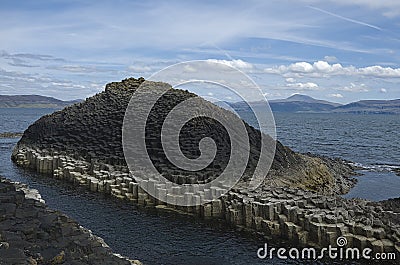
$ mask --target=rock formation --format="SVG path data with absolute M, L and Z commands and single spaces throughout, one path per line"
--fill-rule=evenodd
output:
M 336 195 L 348 192 L 354 182 L 349 176 L 355 173 L 351 167 L 338 160 L 296 153 L 277 142 L 275 155 L 272 166 L 263 184 L 256 191 L 251 191 L 246 188 L 246 176 L 251 174 L 257 161 L 260 148 L 259 142 L 260 132 L 250 126 L 246 125 L 251 146 L 250 157 L 243 179 L 229 192 L 220 198 L 205 205 L 192 207 L 178 207 L 173 204 L 182 198 L 175 194 L 166 194 L 166 189 L 151 180 L 141 184 L 155 189 L 166 196 L 167 203 L 155 199 L 144 192 L 129 172 L 123 155 L 121 129 L 126 107 L 135 90 L 145 79 L 129 79 L 108 84 L 104 91 L 80 103 L 43 117 L 28 128 L 15 148 L 12 158 L 17 164 L 60 179 L 87 186 L 90 190 L 110 194 L 117 198 L 131 201 L 140 205 L 173 208 L 179 211 L 192 213 L 204 218 L 217 218 L 222 219 L 235 226 L 255 230 L 269 236 L 284 238 L 300 244 L 322 246 L 333 243 L 338 236 L 345 235 L 349 242 L 349 246 L 368 246 L 377 251 L 396 251 L 400 240 L 399 213 L 381 207 L 362 200 L 345 200 Z M 225 137 L 223 129 L 210 119 L 197 119 L 188 123 L 181 135 L 182 152 L 189 156 L 198 157 L 196 151 L 189 153 L 204 135 L 212 136 L 218 146 L 217 157 L 210 166 L 198 174 L 188 173 L 173 167 L 162 154 L 158 129 L 168 111 L 181 101 L 197 96 L 186 91 L 172 89 L 155 106 L 149 116 L 150 129 L 146 131 L 146 144 L 148 152 L 157 169 L 168 178 L 180 184 L 195 181 L 199 182 L 211 180 L 222 171 L 226 165 L 229 141 Z M 195 191 L 190 195 L 194 198 L 202 197 L 207 193 L 220 194 L 221 190 L 217 186 L 210 189 Z M 202 99 L 201 104 L 227 116 L 234 115 Z
M 68 217 L 56 211 L 48 209 L 38 192 L 18 183 L 13 183 L 1 177 L 0 179 L 0 264 L 113 264 L 117 265 L 142 264 L 137 261 L 131 261 L 117 254 L 113 254 L 110 248 L 106 245 L 102 239 L 94 235 L 88 230 L 82 227 L 76 222 Z
M 145 80 L 129 78 L 120 82 L 114 82 L 107 85 L 105 91 L 89 98 L 84 102 L 73 105 L 52 114 L 44 116 L 26 130 L 15 151 L 16 152 L 25 146 L 42 150 L 54 151 L 71 156 L 79 156 L 85 161 L 116 166 L 125 166 L 126 164 L 122 148 L 122 126 L 126 108 L 132 95 L 136 89 Z M 160 138 L 160 128 L 166 116 L 173 107 L 185 100 L 196 95 L 182 90 L 171 89 L 154 107 L 150 114 L 146 134 L 148 152 L 158 170 L 167 176 L 195 175 L 199 178 L 218 176 L 225 167 L 229 159 L 230 143 L 225 131 L 211 119 L 201 119 L 193 120 L 184 127 L 180 137 L 181 148 L 184 154 L 194 157 L 199 155 L 192 151 L 204 135 L 210 136 L 216 141 L 219 148 L 216 158 L 206 169 L 194 173 L 181 170 L 170 163 L 163 153 Z M 275 157 L 267 181 L 269 185 L 300 187 L 326 193 L 345 193 L 353 184 L 353 180 L 346 177 L 352 174 L 352 169 L 342 163 L 336 163 L 332 166 L 319 158 L 295 153 L 277 141 Z M 251 174 L 258 160 L 260 145 L 260 132 L 252 127 L 246 124 L 251 145 L 251 154 L 245 176 Z M 201 104 L 225 115 L 230 119 L 238 118 L 235 115 L 202 99 Z M 149 89 L 157 89 L 157 83 L 155 83 Z

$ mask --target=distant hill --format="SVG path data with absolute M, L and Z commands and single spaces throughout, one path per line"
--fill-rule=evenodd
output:
M 400 114 L 400 99 L 393 100 L 363 100 L 351 103 L 335 108 L 333 112 L 356 113 L 366 113 L 389 114 Z
M 285 99 L 272 100 L 268 101 L 272 111 L 277 112 L 327 112 L 331 111 L 337 107 L 342 105 L 341 104 L 322 100 L 318 100 L 306 95 L 295 94 L 295 95 Z M 250 107 L 244 102 L 229 103 L 224 102 L 236 110 L 246 111 Z M 257 102 L 252 102 L 254 107 L 263 106 L 263 103 Z M 222 106 L 222 103 L 218 103 L 216 104 Z
M 277 100 L 273 100 L 269 101 L 270 106 L 272 111 L 285 112 L 323 112 L 330 111 L 342 104 L 321 100 L 315 99 L 309 96 L 305 95 L 295 94 L 288 98 L 284 99 Z
M 320 104 L 324 104 L 336 107 L 339 106 L 343 105 L 341 104 L 323 100 L 319 100 L 309 96 L 305 95 L 297 94 L 295 94 L 285 99 L 271 100 L 268 102 L 273 103 L 281 103 L 300 102 L 307 103 Z
M 66 106 L 79 102 L 83 101 L 81 100 L 63 101 L 55 98 L 37 95 L 0 95 L 0 108 L 62 108 Z
M 390 100 L 364 100 L 343 105 L 341 104 L 323 100 L 319 100 L 306 95 L 296 94 L 285 99 L 271 100 L 270 99 L 269 104 L 273 112 L 297 112 L 326 113 L 365 113 L 388 114 L 400 114 L 400 99 Z M 249 110 L 248 104 L 244 102 L 237 102 L 233 103 L 227 102 L 217 102 L 216 104 L 222 107 L 227 104 L 237 111 L 244 111 Z M 255 108 L 263 106 L 260 102 L 251 102 Z

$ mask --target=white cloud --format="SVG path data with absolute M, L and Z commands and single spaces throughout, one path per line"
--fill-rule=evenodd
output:
M 284 96 L 279 92 L 270 93 L 268 92 L 264 92 L 266 93 L 261 94 L 268 99 L 271 98 L 278 98 L 276 97 L 281 98 Z
M 132 65 L 128 67 L 129 70 L 134 72 L 141 73 L 146 73 L 152 71 L 152 68 L 148 66 Z
M 206 61 L 213 63 L 219 63 L 224 64 L 231 67 L 237 68 L 243 70 L 249 70 L 254 68 L 254 66 L 250 63 L 244 61 L 240 59 L 235 60 L 221 60 L 213 59 L 209 59 Z
M 92 66 L 74 65 L 59 65 L 61 66 L 55 65 L 50 65 L 52 66 L 48 66 L 47 69 L 51 69 L 69 72 L 76 73 L 88 73 L 107 72 L 112 72 L 113 70 L 106 69 L 100 68 L 96 66 Z
M 344 68 L 339 64 L 332 64 L 332 65 L 325 61 L 317 61 L 312 64 L 305 62 L 298 62 L 291 64 L 287 66 L 286 65 L 282 65 L 275 67 L 263 69 L 267 73 L 283 74 L 293 73 L 299 76 L 309 75 L 314 76 L 312 75 L 322 76 L 328 74 L 344 74 Z
M 50 75 L 46 75 L 35 73 L 29 74 L 16 71 L 8 71 L 0 68 L 0 94 L 12 95 L 19 94 L 36 94 L 55 97 L 66 100 L 67 99 L 73 99 L 82 98 L 95 93 L 103 89 L 99 86 L 92 86 L 93 82 L 81 80 L 76 80 L 74 81 L 60 78 Z
M 307 62 L 298 62 L 288 65 L 283 65 L 267 68 L 263 71 L 267 73 L 279 74 L 287 76 L 291 74 L 294 76 L 305 76 L 322 77 L 338 75 L 357 76 L 365 76 L 383 78 L 400 78 L 400 68 L 384 67 L 377 65 L 370 66 L 366 67 L 357 68 L 353 66 L 343 67 L 340 63 L 331 64 L 325 61 L 317 61 L 312 64 Z
M 382 93 L 387 93 L 387 90 L 385 88 L 381 88 L 379 91 Z
M 331 63 L 337 62 L 339 60 L 334 56 L 325 56 L 324 59 L 326 62 Z
M 313 71 L 313 66 L 306 62 L 297 62 L 299 63 L 292 64 L 290 67 L 291 71 L 295 72 L 308 73 Z
M 285 79 L 287 83 L 294 83 L 296 80 L 293 78 L 287 78 Z
M 344 96 L 342 94 L 338 93 L 336 94 L 329 94 L 326 96 L 333 98 L 343 98 Z
M 319 86 L 315 83 L 311 82 L 307 82 L 305 83 L 292 83 L 285 85 L 288 87 L 294 88 L 302 90 L 318 90 L 319 88 Z
M 397 68 L 385 67 L 374 65 L 376 66 L 371 66 L 363 68 L 359 68 L 358 71 L 360 74 L 364 75 L 368 75 L 378 77 L 388 77 L 399 78 L 400 76 L 400 68 Z
M 194 67 L 190 65 L 185 65 L 184 67 L 184 71 L 189 73 L 193 73 L 197 71 L 198 70 Z
M 363 83 L 360 84 L 350 83 L 350 85 L 341 87 L 335 88 L 335 90 L 351 92 L 368 92 L 369 90 L 365 84 Z

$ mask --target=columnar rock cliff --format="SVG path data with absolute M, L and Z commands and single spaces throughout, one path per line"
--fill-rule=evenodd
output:
M 105 91 L 89 98 L 84 102 L 70 106 L 61 111 L 43 117 L 27 129 L 15 150 L 14 157 L 17 151 L 26 146 L 42 150 L 55 151 L 69 155 L 79 156 L 85 161 L 122 166 L 126 165 L 122 148 L 122 126 L 126 108 L 133 93 L 144 80 L 131 78 L 118 82 L 114 82 L 107 85 Z M 213 138 L 217 144 L 218 150 L 215 160 L 206 168 L 197 172 L 186 172 L 176 167 L 168 161 L 162 149 L 160 138 L 162 122 L 171 109 L 181 102 L 197 95 L 181 90 L 172 89 L 157 102 L 149 116 L 148 126 L 146 127 L 147 149 L 157 169 L 168 177 L 187 175 L 196 176 L 198 181 L 218 176 L 225 167 L 229 159 L 230 143 L 225 130 L 217 123 L 211 119 L 201 118 L 191 121 L 183 129 L 180 136 L 180 144 L 184 154 L 192 158 L 198 156 L 194 148 L 205 135 Z M 351 168 L 338 161 L 331 160 L 329 164 L 318 158 L 297 154 L 277 141 L 275 156 L 270 173 L 266 181 L 268 185 L 300 187 L 324 193 L 345 193 L 353 183 L 351 179 L 347 178 L 352 172 Z M 252 127 L 246 124 L 251 145 L 251 153 L 245 176 L 251 175 L 257 163 L 260 149 L 260 132 Z M 238 119 L 235 115 L 202 99 L 201 104 L 232 119 Z M 158 83 L 154 83 L 149 89 L 156 89 Z

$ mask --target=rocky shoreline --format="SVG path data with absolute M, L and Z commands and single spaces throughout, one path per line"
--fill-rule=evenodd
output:
M 336 245 L 336 237 L 345 236 L 348 241 L 348 247 L 369 247 L 378 252 L 400 252 L 400 210 L 396 208 L 392 210 L 380 203 L 354 199 L 350 200 L 334 195 L 324 195 L 298 188 L 280 187 L 261 187 L 254 191 L 247 190 L 239 184 L 219 199 L 205 205 L 194 207 L 177 206 L 161 202 L 148 195 L 135 181 L 129 173 L 118 171 L 116 167 L 109 164 L 93 164 L 72 157 L 24 148 L 19 150 L 16 162 L 44 174 L 78 185 L 82 185 L 94 192 L 101 192 L 122 200 L 126 200 L 141 206 L 154 207 L 161 209 L 171 209 L 182 213 L 193 214 L 201 218 L 223 220 L 231 225 L 260 233 L 273 238 L 284 239 L 299 245 L 322 247 L 329 245 Z M 179 199 L 171 193 L 173 200 Z M 219 192 L 217 187 L 213 192 Z
M 370 247 L 377 252 L 398 252 L 400 248 L 400 211 L 383 208 L 380 203 L 374 203 L 363 200 L 347 200 L 337 196 L 347 192 L 356 183 L 352 177 L 355 173 L 352 167 L 343 161 L 294 152 L 277 141 L 275 157 L 271 168 L 263 184 L 254 191 L 247 188 L 246 179 L 242 180 L 230 191 L 219 198 L 204 205 L 191 207 L 175 206 L 177 202 L 186 199 L 181 195 L 167 192 L 166 183 L 158 184 L 151 179 L 143 182 L 139 186 L 126 164 L 122 150 L 121 129 L 126 107 L 134 91 L 145 80 L 132 78 L 108 84 L 105 91 L 85 101 L 40 119 L 27 130 L 13 151 L 12 159 L 18 165 L 69 182 L 84 186 L 94 192 L 99 192 L 146 207 L 163 208 L 196 215 L 200 218 L 222 220 L 233 226 L 253 231 L 274 238 L 285 239 L 299 245 L 324 247 L 330 244 L 336 246 L 336 237 L 345 236 L 348 242 L 348 247 Z M 165 157 L 160 154 L 162 147 L 158 141 L 157 124 L 171 107 L 184 100 L 195 95 L 172 89 L 171 94 L 163 100 L 154 114 L 150 116 L 151 132 L 148 152 L 153 155 L 152 159 L 160 171 L 170 179 L 179 183 L 191 183 L 192 176 L 177 170 L 165 162 Z M 195 141 L 200 135 L 214 135 L 224 152 L 225 137 L 215 130 L 205 121 L 201 127 L 197 124 L 189 125 L 188 136 L 182 138 L 189 148 L 199 143 Z M 250 151 L 250 158 L 246 171 L 251 174 L 260 148 L 257 144 L 260 132 L 249 126 L 248 130 L 250 140 L 253 144 Z M 211 177 L 219 174 L 226 164 L 226 157 L 216 158 L 212 168 L 197 175 L 199 182 L 204 175 Z M 185 197 L 196 200 L 210 193 L 218 195 L 222 194 L 221 188 L 217 186 L 202 190 L 194 190 Z M 166 197 L 166 203 L 153 198 L 142 189 L 143 184 Z M 206 107 L 219 111 L 223 110 L 204 101 Z M 185 144 L 181 149 L 185 151 Z
M 142 264 L 138 261 L 134 261 L 113 253 L 102 239 L 92 234 L 91 231 L 81 227 L 78 223 L 62 213 L 49 209 L 41 198 L 37 190 L 29 189 L 26 185 L 12 182 L 4 178 L 0 177 L 0 264 L 108 264 L 123 265 Z

